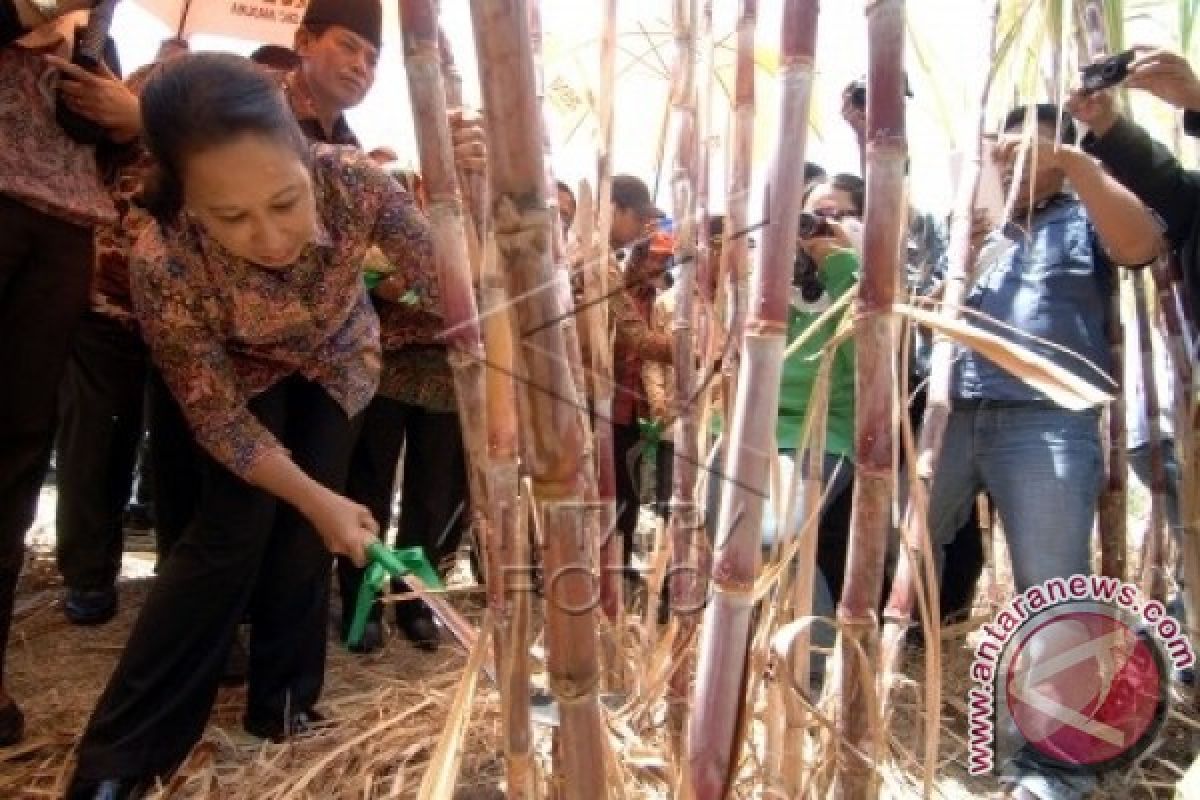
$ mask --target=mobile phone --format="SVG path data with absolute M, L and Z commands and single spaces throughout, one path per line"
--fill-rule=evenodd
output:
M 1135 57 L 1134 50 L 1128 50 L 1081 69 L 1081 75 L 1082 87 L 1085 92 L 1091 93 L 1119 85 L 1128 77 L 1128 69 Z
M 94 73 L 98 72 L 104 55 L 105 44 L 118 0 L 101 0 L 89 13 L 87 25 L 76 27 L 74 34 L 71 63 L 86 71 Z M 107 139 L 106 129 L 91 120 L 71 110 L 67 105 L 60 90 L 56 97 L 55 117 L 57 122 L 73 141 L 86 145 L 95 145 Z

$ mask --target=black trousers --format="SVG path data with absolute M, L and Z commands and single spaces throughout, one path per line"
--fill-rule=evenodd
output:
M 151 495 L 154 506 L 157 555 L 160 569 L 165 558 L 196 518 L 200 500 L 202 450 L 197 444 L 178 404 L 157 370 L 151 367 L 147 390 L 149 442 L 146 454 L 151 482 Z
M 402 449 L 404 453 L 403 491 L 396 546 L 402 548 L 421 546 L 435 566 L 457 551 L 467 520 L 468 491 L 465 454 L 458 414 L 436 412 L 377 395 L 364 413 L 361 431 L 354 451 L 347 480 L 347 497 L 369 508 L 382 533 L 391 526 L 396 472 Z M 338 573 L 345 620 L 353 610 L 363 572 L 347 559 L 338 558 Z M 397 605 L 397 614 L 428 613 L 419 602 L 407 602 Z M 378 620 L 382 608 L 376 604 L 372 617 Z M 397 584 L 397 591 L 405 591 L 402 584 Z
M 641 505 L 641 473 L 642 447 L 640 430 L 636 423 L 627 425 L 613 424 L 614 459 L 616 484 L 617 528 L 624 542 L 624 560 L 626 567 L 630 564 L 634 547 L 634 539 Z
M 123 539 L 123 513 L 131 493 L 139 443 L 142 439 L 147 355 L 145 346 L 138 332 L 92 311 L 83 316 L 60 390 L 60 413 L 57 443 L 57 562 L 68 588 L 94 591 L 114 586 L 120 570 Z
M 91 229 L 67 223 L 0 194 L 0 373 L 5 387 L 0 392 L 0 682 L 1 686 L 16 585 L 24 555 L 24 537 L 34 518 L 38 496 L 49 462 L 55 427 L 58 389 L 77 324 L 87 307 L 93 252 Z
M 253 487 L 205 455 L 201 458 L 201 498 L 196 519 L 163 563 L 117 667 L 89 723 L 80 744 L 78 774 L 83 779 L 159 775 L 179 765 L 201 735 L 213 705 L 226 657 L 237 627 L 248 609 L 251 617 L 247 717 L 270 719 L 312 709 L 320 696 L 324 674 L 331 556 L 310 524 L 293 509 L 266 492 Z M 338 492 L 343 486 L 354 436 L 354 424 L 321 387 L 293 376 L 249 402 L 250 411 L 288 448 L 295 463 L 316 481 Z
M 656 454 L 655 475 L 655 499 L 657 516 L 665 520 L 669 517 L 672 492 L 674 452 L 673 442 L 665 439 L 659 442 Z

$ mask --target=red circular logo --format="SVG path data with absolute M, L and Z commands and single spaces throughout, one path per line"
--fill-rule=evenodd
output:
M 1115 609 L 1091 602 L 1054 608 L 1030 621 L 1013 639 L 1007 654 L 1008 669 L 1004 674 L 1004 694 L 1010 715 L 1033 754 L 1062 767 L 1100 769 L 1140 754 L 1152 743 L 1165 717 L 1168 680 L 1163 656 L 1153 640 L 1135 630 Z

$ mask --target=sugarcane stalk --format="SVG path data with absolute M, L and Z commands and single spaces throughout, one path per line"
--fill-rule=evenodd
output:
M 611 691 L 620 689 L 624 682 L 620 647 L 624 621 L 624 542 L 617 528 L 617 496 L 613 425 L 614 379 L 608 305 L 610 249 L 609 237 L 613 213 L 611 201 L 613 125 L 615 98 L 615 72 L 618 0 L 604 0 L 601 42 L 601 85 L 597 105 L 599 144 L 597 156 L 597 210 L 594 231 L 584 243 L 586 253 L 584 290 L 589 347 L 592 400 L 594 409 L 593 428 L 598 492 L 600 583 L 600 602 L 607 624 L 602 640 L 606 682 Z
M 439 283 L 447 328 L 442 335 L 448 346 L 460 424 L 462 428 L 467 462 L 469 500 L 474 524 L 483 524 L 477 516 L 487 506 L 485 486 L 487 435 L 483 409 L 485 404 L 484 355 L 452 139 L 450 132 L 438 39 L 437 17 L 432 0 L 400 0 L 400 13 L 403 24 L 405 58 L 420 162 L 427 195 L 426 213 L 430 220 Z
M 1104 575 L 1124 580 L 1127 573 L 1127 487 L 1128 481 L 1127 434 L 1125 422 L 1125 394 L 1121 386 L 1108 408 L 1108 438 L 1105 462 L 1106 473 L 1104 486 L 1098 505 L 1098 518 L 1101 552 L 1101 571 Z M 1082 0 L 1081 10 L 1083 39 L 1081 56 L 1090 63 L 1103 58 L 1109 53 L 1111 45 L 1106 25 L 1103 0 Z M 1113 363 L 1113 380 L 1123 384 L 1125 359 L 1120 284 L 1117 279 L 1110 296 L 1107 332 Z
M 487 491 L 489 528 L 483 538 L 488 575 L 486 586 L 489 607 L 493 612 L 497 627 L 494 643 L 501 698 L 501 736 L 509 795 L 516 798 L 534 798 L 540 796 L 536 779 L 531 728 L 529 647 L 531 636 L 532 559 L 519 468 L 517 401 L 514 377 L 513 333 L 503 275 L 499 272 L 494 245 L 489 247 L 482 268 L 481 298 L 484 310 L 483 335 L 488 358 L 486 415 L 488 430 Z
M 735 396 L 740 356 L 738 352 L 746 311 L 749 269 L 748 226 L 748 205 L 752 177 L 755 104 L 755 41 L 758 0 L 741 0 L 737 29 L 734 106 L 733 111 L 732 174 L 727 195 L 727 223 L 724 231 L 719 280 L 727 285 L 726 302 L 727 335 L 733 343 L 722 362 L 725 419 L 730 419 L 730 406 Z
M 890 310 L 895 302 L 905 221 L 905 166 L 907 159 L 904 88 L 905 0 L 878 0 L 867 6 L 868 51 L 866 145 L 867 198 L 864 231 L 864 268 L 857 299 L 855 481 L 845 580 L 839 610 L 841 708 L 837 726 L 843 750 L 839 756 L 834 796 L 850 798 L 873 797 L 877 781 L 874 765 L 880 731 L 872 730 L 878 662 L 878 608 L 895 485 L 893 426 L 900 409 L 896 407 L 898 324 Z
M 1164 566 L 1168 542 L 1165 510 L 1166 504 L 1167 478 L 1164 459 L 1164 447 L 1159 420 L 1160 406 L 1145 278 L 1141 270 L 1135 270 L 1132 276 L 1139 349 L 1143 404 L 1140 413 L 1146 414 L 1150 468 L 1150 514 L 1141 563 L 1141 582 L 1144 594 L 1156 600 L 1165 601 L 1167 584 Z
M 473 278 L 476 284 L 480 284 L 486 236 L 487 177 L 485 173 L 467 173 L 459 170 L 458 178 L 466 213 L 466 231 Z M 450 110 L 465 111 L 462 74 L 458 69 L 450 42 L 443 29 L 439 26 L 438 43 L 442 60 L 441 65 L 447 105 Z
M 673 354 L 676 404 L 688 403 L 693 390 L 694 356 L 692 349 L 692 293 L 695 281 L 697 249 L 695 243 L 695 197 L 698 151 L 696 95 L 696 79 L 699 0 L 674 0 L 672 5 L 675 57 L 671 94 L 674 163 L 671 180 L 674 214 L 677 224 L 675 260 L 679 270 L 675 312 L 672 327 L 674 338 Z M 688 491 L 694 486 L 696 458 L 695 430 L 674 408 L 676 439 L 671 505 L 673 512 L 668 521 L 667 536 L 671 543 L 671 557 L 668 582 L 669 597 L 674 610 L 696 609 L 692 576 L 688 570 L 697 532 L 694 494 Z M 692 653 L 689 647 L 675 650 L 675 661 L 668 692 L 668 726 L 676 742 L 682 733 L 692 674 Z M 695 626 L 695 614 L 676 614 L 689 636 Z
M 936 573 L 925 559 L 928 537 L 928 503 L 951 410 L 950 393 L 956 346 L 950 338 L 936 333 L 933 343 L 927 403 L 921 426 L 902 531 L 906 557 L 899 558 L 885 615 L 881 665 L 881 707 L 886 715 L 905 635 L 914 617 L 914 604 L 926 610 L 924 622 L 927 630 L 935 630 L 940 623 Z M 947 319 L 955 319 L 966 295 L 972 269 L 971 228 L 982 168 L 987 103 L 995 73 L 992 58 L 981 59 L 978 83 L 978 110 L 963 139 L 972 143 L 958 183 L 948 246 L 941 315 Z M 926 709 L 940 708 L 940 653 L 937 636 L 926 636 L 927 650 Z M 926 739 L 925 780 L 927 791 L 932 778 L 930 770 L 935 763 L 938 726 L 933 724 Z M 987 26 L 987 53 L 995 53 L 1001 2 L 993 0 Z
M 775 452 L 774 433 L 787 328 L 792 267 L 796 250 L 795 227 L 802 205 L 804 156 L 812 85 L 818 10 L 817 0 L 786 0 L 783 10 L 781 38 L 779 133 L 770 184 L 772 216 L 765 229 L 763 264 L 756 274 L 744 335 L 726 462 L 731 479 L 723 483 L 712 575 L 712 597 L 706 609 L 698 649 L 698 668 L 688 735 L 688 781 L 697 800 L 725 797 L 733 783 L 748 721 L 745 691 L 748 679 L 748 653 L 755 615 L 753 588 L 760 569 L 761 522 L 768 493 L 770 462 Z
M 524 452 L 545 537 L 547 666 L 549 685 L 559 707 L 561 743 L 554 773 L 567 778 L 563 793 L 570 800 L 607 797 L 608 784 L 605 730 L 598 698 L 599 666 L 589 542 L 581 519 L 584 509 L 584 428 L 579 412 L 580 403 L 571 369 L 562 367 L 579 361 L 578 350 L 570 351 L 564 329 L 557 321 L 563 308 L 561 288 L 552 255 L 554 232 L 559 225 L 546 201 L 547 188 L 527 1 L 523 0 L 472 0 L 471 6 L 485 110 L 493 195 L 493 229 L 520 337 L 515 340 L 522 428 L 529 436 Z

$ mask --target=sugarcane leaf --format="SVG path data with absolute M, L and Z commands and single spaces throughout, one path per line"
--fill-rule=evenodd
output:
M 975 351 L 1057 404 L 1069 410 L 1079 411 L 1105 404 L 1112 399 L 1112 394 L 1089 383 L 1027 347 L 959 319 L 948 319 L 934 312 L 898 303 L 894 310 L 939 334 Z
M 465 749 L 465 738 L 478 683 L 478 678 L 486 655 L 493 626 L 491 610 L 485 612 L 479 635 L 471 652 L 463 672 L 455 698 L 444 725 L 443 732 L 433 757 L 423 779 L 417 796 L 419 800 L 441 800 L 453 797 L 456 787 L 461 755 Z

